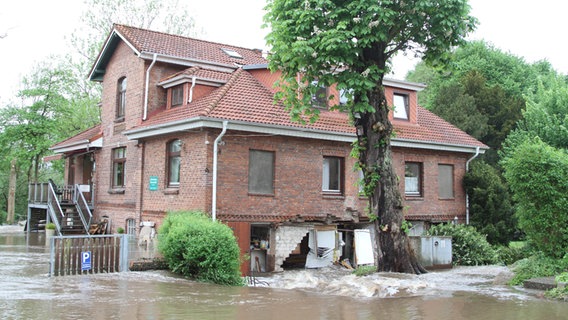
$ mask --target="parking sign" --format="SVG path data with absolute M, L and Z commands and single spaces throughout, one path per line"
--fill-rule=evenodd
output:
M 81 262 L 82 270 L 82 271 L 91 270 L 91 251 L 87 251 L 85 252 L 81 252 L 81 258 L 82 264 Z

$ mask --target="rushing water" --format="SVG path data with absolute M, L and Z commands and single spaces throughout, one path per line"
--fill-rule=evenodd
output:
M 259 279 L 259 287 L 227 287 L 193 282 L 163 271 L 132 272 L 78 276 L 48 277 L 48 251 L 42 233 L 33 234 L 28 238 L 22 233 L 0 234 L 0 319 L 253 319 L 437 319 L 568 319 L 568 303 L 548 301 L 538 297 L 540 293 L 496 284 L 495 279 L 507 272 L 507 268 L 495 266 L 459 268 L 417 276 L 396 274 L 376 274 L 365 277 L 357 277 L 342 269 L 288 271 Z

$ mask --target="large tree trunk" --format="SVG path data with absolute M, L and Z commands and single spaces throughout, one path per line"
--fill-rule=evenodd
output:
M 369 200 L 369 210 L 372 215 L 376 215 L 375 225 L 377 232 L 376 236 L 378 251 L 378 271 L 410 273 L 422 273 L 426 272 L 417 259 L 410 245 L 409 238 L 402 228 L 403 220 L 403 206 L 398 184 L 398 178 L 393 168 L 390 142 L 393 129 L 388 117 L 389 110 L 384 91 L 384 87 L 381 85 L 369 94 L 370 102 L 376 111 L 362 114 L 357 122 L 357 131 L 359 147 L 359 161 L 363 170 L 365 183 Z

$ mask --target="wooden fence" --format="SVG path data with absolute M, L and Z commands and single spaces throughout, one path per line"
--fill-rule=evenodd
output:
M 128 271 L 128 242 L 127 235 L 82 235 L 80 236 L 54 236 L 51 238 L 50 251 L 50 276 L 56 276 L 86 274 L 108 273 Z

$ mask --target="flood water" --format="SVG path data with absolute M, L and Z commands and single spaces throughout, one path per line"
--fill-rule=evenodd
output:
M 568 303 L 548 301 L 538 297 L 540 293 L 493 283 L 508 269 L 499 266 L 479 267 L 463 267 L 423 275 L 377 274 L 366 277 L 356 277 L 341 269 L 287 271 L 259 279 L 261 287 L 227 287 L 194 282 L 163 271 L 132 272 L 76 276 L 49 277 L 49 251 L 42 233 L 32 233 L 28 239 L 24 233 L 0 234 L 0 319 L 248 319 L 434 319 L 438 320 L 457 319 L 568 319 Z

